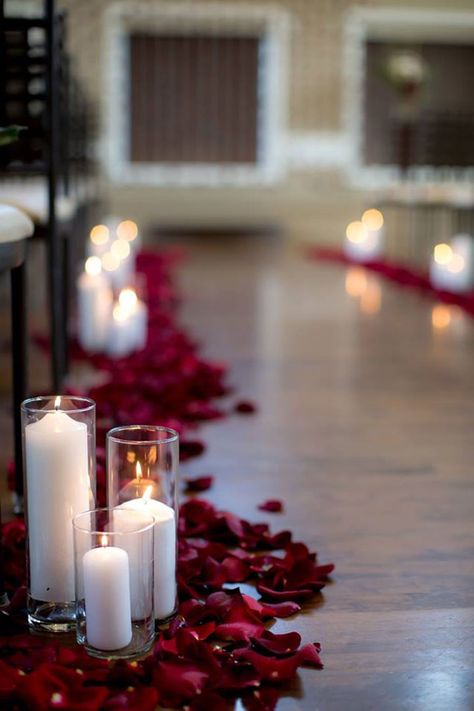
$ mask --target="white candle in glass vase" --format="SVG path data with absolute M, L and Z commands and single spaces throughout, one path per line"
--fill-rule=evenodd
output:
M 55 402 L 56 411 L 47 413 L 39 420 L 25 426 L 25 446 L 27 489 L 27 517 L 29 548 L 30 594 L 36 600 L 52 602 L 72 602 L 75 598 L 72 517 L 90 507 L 90 488 L 88 454 L 88 436 L 86 424 L 75 420 L 66 413 L 60 411 L 60 397 Z
M 432 258 L 430 264 L 430 282 L 434 288 L 447 291 L 454 293 L 463 293 L 469 291 L 473 286 L 473 272 L 469 262 L 469 257 L 468 248 L 462 243 L 458 242 L 458 247 L 462 247 L 460 251 L 456 250 L 450 245 L 445 243 L 441 243 L 435 246 Z
M 360 262 L 372 261 L 378 258 L 381 254 L 383 250 L 384 237 L 383 226 L 383 216 L 381 212 L 375 209 L 365 210 L 361 220 L 352 222 L 347 226 L 344 247 L 344 252 L 349 259 Z
M 143 497 L 132 499 L 120 505 L 120 509 L 145 512 L 155 517 L 154 536 L 154 557 L 155 563 L 154 598 L 155 618 L 164 619 L 174 612 L 176 604 L 176 519 L 174 509 L 161 502 L 151 498 L 151 487 L 148 488 Z
M 88 352 L 100 352 L 105 348 L 112 310 L 112 294 L 108 279 L 102 271 L 101 261 L 99 257 L 94 256 L 87 259 L 85 265 L 85 271 L 80 275 L 77 283 L 78 295 L 78 340 L 82 348 Z
M 124 310 L 129 315 L 132 333 L 132 339 L 135 350 L 142 350 L 146 345 L 148 325 L 148 312 L 145 304 L 139 300 L 134 289 L 130 288 L 126 288 L 121 291 L 119 295 L 119 304 Z
M 127 646 L 132 641 L 132 626 L 129 557 L 126 551 L 121 548 L 107 545 L 107 538 L 104 534 L 101 542 L 101 546 L 90 550 L 84 555 L 83 562 L 86 632 L 87 644 L 99 650 L 108 651 L 117 650 Z
M 112 317 L 108 331 L 107 340 L 107 346 L 106 350 L 108 355 L 113 358 L 119 358 L 128 356 L 135 348 L 135 342 L 132 320 L 129 313 L 121 307 L 118 302 L 113 306 Z

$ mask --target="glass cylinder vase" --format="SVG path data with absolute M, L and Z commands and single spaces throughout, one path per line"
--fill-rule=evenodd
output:
M 100 658 L 127 659 L 143 655 L 151 649 L 155 636 L 154 593 L 154 516 L 147 512 L 122 509 L 110 509 L 102 508 L 77 515 L 73 520 L 74 536 L 77 642 L 84 645 L 89 654 Z
M 107 494 L 109 507 L 117 506 L 126 510 L 149 511 L 155 518 L 155 616 L 158 621 L 164 621 L 176 611 L 176 568 L 177 546 L 177 484 L 179 457 L 179 436 L 175 430 L 158 426 L 132 425 L 111 429 L 107 435 Z
M 72 518 L 78 513 L 94 507 L 96 491 L 95 464 L 95 403 L 89 398 L 57 395 L 31 398 L 22 402 L 22 425 L 24 456 L 24 482 L 27 534 L 27 599 L 28 621 L 31 627 L 52 632 L 66 632 L 75 627 L 75 604 Z

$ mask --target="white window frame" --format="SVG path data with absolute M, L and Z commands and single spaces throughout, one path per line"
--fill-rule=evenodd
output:
M 396 165 L 365 165 L 363 155 L 364 125 L 364 85 L 366 69 L 366 41 L 375 40 L 393 42 L 411 40 L 416 43 L 433 41 L 443 43 L 474 43 L 474 11 L 448 11 L 420 10 L 407 7 L 367 8 L 358 6 L 351 9 L 346 16 L 344 31 L 344 79 L 345 83 L 344 122 L 347 144 L 350 148 L 347 157 L 347 174 L 352 184 L 370 189 L 397 183 L 401 177 L 400 168 Z M 410 176 L 416 181 L 471 181 L 474 175 L 474 168 L 463 168 L 450 166 L 436 167 L 419 165 L 410 169 Z
M 112 182 L 121 184 L 176 185 L 219 185 L 270 184 L 281 178 L 285 168 L 281 145 L 286 134 L 287 116 L 287 69 L 289 22 L 287 13 L 275 7 L 246 4 L 233 5 L 214 2 L 199 4 L 173 1 L 174 2 L 116 2 L 109 6 L 104 13 L 104 67 L 103 88 L 104 163 L 107 175 Z M 258 154 L 256 163 L 247 164 L 179 163 L 172 164 L 135 162 L 130 161 L 130 119 L 128 87 L 130 66 L 128 52 L 130 32 L 140 31 L 165 33 L 205 31 L 220 36 L 227 34 L 255 35 L 260 38 L 258 131 Z

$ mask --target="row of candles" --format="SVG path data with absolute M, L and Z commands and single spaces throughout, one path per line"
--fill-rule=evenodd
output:
M 107 224 L 97 225 L 91 230 L 88 243 L 88 257 L 85 262 L 84 271 L 80 274 L 77 282 L 78 298 L 78 342 L 87 353 L 106 353 L 109 357 L 116 358 L 124 357 L 137 350 L 141 350 L 145 345 L 147 334 L 147 307 L 137 294 L 137 276 L 135 270 L 135 260 L 139 242 L 138 226 L 131 220 L 118 221 L 110 219 Z
M 470 234 L 458 234 L 451 239 L 450 243 L 440 243 L 434 247 L 429 270 L 430 282 L 434 288 L 455 293 L 462 293 L 467 292 L 474 288 L 474 240 Z M 354 221 L 347 226 L 344 244 L 344 253 L 350 260 L 361 263 L 375 261 L 382 255 L 384 246 L 384 220 L 383 215 L 378 209 L 368 209 L 363 214 L 360 220 Z
M 32 628 L 51 631 L 68 631 L 76 625 L 78 641 L 94 656 L 131 657 L 150 649 L 155 633 L 155 619 L 162 621 L 174 613 L 176 604 L 176 483 L 179 451 L 178 435 L 175 431 L 157 426 L 131 426 L 114 428 L 107 434 L 107 509 L 95 509 L 95 403 L 87 398 L 58 396 L 31 398 L 22 404 L 22 415 L 25 457 L 25 481 L 28 547 L 28 619 Z

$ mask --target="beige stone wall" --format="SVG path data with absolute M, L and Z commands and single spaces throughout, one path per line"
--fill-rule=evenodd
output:
M 235 222 L 240 219 L 244 209 L 249 221 L 278 222 L 286 226 L 293 237 L 325 241 L 338 239 L 347 221 L 353 219 L 360 207 L 370 202 L 370 196 L 350 189 L 337 171 L 308 171 L 301 174 L 289 174 L 283 183 L 272 188 L 253 189 L 191 189 L 125 188 L 104 184 L 112 209 L 135 216 L 143 221 L 151 223 Z M 342 29 L 346 12 L 351 6 L 447 9 L 446 0 L 341 0 L 255 0 L 259 5 L 271 5 L 287 10 L 291 18 L 288 121 L 290 130 L 297 132 L 338 131 L 342 125 L 343 74 L 342 69 Z M 70 46 L 75 57 L 77 70 L 90 96 L 99 106 L 102 99 L 102 40 L 104 28 L 104 10 L 111 0 L 62 0 L 69 13 Z M 474 9 L 473 0 L 449 0 L 449 9 Z M 254 0 L 231 0 L 235 4 L 253 4 Z M 198 6 L 202 0 L 191 0 L 188 7 Z M 147 0 L 151 2 L 175 2 L 179 0 Z M 229 0 L 218 0 L 221 5 L 229 4 Z

